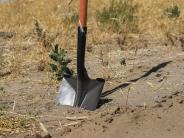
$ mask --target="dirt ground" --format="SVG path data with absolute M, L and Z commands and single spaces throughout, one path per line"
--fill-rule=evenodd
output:
M 110 46 L 107 66 L 103 66 L 101 56 L 97 49 L 105 47 L 106 46 L 101 45 L 93 47 L 94 52 L 87 52 L 86 65 L 89 73 L 93 78 L 98 77 L 105 77 L 106 83 L 100 100 L 98 109 L 95 111 L 88 111 L 65 106 L 59 106 L 55 104 L 55 99 L 58 94 L 58 86 L 49 85 L 44 81 L 49 79 L 48 78 L 47 72 L 37 70 L 37 61 L 26 63 L 26 72 L 22 73 L 19 77 L 12 78 L 7 75 L 0 78 L 1 93 L 0 94 L 0 103 L 6 105 L 7 109 L 7 112 L 23 115 L 28 114 L 35 117 L 43 125 L 41 129 L 36 127 L 22 132 L 12 132 L 0 134 L 0 138 L 8 137 L 9 138 L 30 138 L 49 137 L 58 138 L 62 137 L 69 138 L 97 138 L 111 138 L 115 137 L 120 138 L 180 138 L 184 137 L 184 63 L 184 52 L 179 48 L 167 46 L 150 46 L 140 49 L 135 54 L 135 50 L 122 51 L 117 45 Z M 34 47 L 30 46 L 27 50 L 30 50 Z M 0 46 L 1 47 L 5 46 L 2 42 Z M 47 130 L 50 135 L 46 135 Z M 46 128 L 45 132 L 42 131 Z

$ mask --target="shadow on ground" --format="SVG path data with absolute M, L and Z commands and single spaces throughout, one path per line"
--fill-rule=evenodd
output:
M 105 104 L 106 104 L 112 101 L 112 99 L 104 98 L 100 98 L 97 108 L 99 108 Z
M 125 83 L 121 84 L 110 90 L 106 91 L 101 94 L 101 98 L 103 98 L 119 90 L 120 89 L 125 88 L 131 84 L 131 81 L 132 82 L 136 82 L 141 79 L 147 77 L 151 74 L 158 71 L 163 68 L 165 67 L 173 61 L 168 61 L 166 62 L 161 63 L 156 66 L 151 68 L 150 70 L 140 77 L 129 81 L 130 83 Z

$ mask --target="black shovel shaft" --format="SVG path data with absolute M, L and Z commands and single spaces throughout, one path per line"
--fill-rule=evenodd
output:
M 78 79 L 81 80 L 85 80 L 87 76 L 86 77 L 87 73 L 87 72 L 85 68 L 85 55 L 86 39 L 87 27 L 78 27 L 78 37 L 77 52 L 77 71 Z
M 77 52 L 77 88 L 75 101 L 74 105 L 76 106 L 80 106 L 83 96 L 83 88 L 85 87 L 83 87 L 86 80 L 87 82 L 88 78 L 87 72 L 85 68 L 85 55 L 86 39 L 87 27 L 78 27 L 78 35 Z

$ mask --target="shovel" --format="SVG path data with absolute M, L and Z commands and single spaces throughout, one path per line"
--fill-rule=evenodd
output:
M 100 78 L 94 79 L 90 79 L 88 75 L 87 71 L 85 67 L 85 50 L 86 44 L 87 24 L 87 10 L 88 0 L 80 0 L 80 12 L 79 21 L 78 34 L 77 53 L 77 77 L 73 77 L 72 75 L 66 73 L 63 78 L 62 83 L 59 90 L 59 95 L 57 98 L 57 103 L 62 105 L 66 105 L 83 108 L 89 110 L 95 110 L 97 107 L 99 100 L 105 81 L 105 80 Z

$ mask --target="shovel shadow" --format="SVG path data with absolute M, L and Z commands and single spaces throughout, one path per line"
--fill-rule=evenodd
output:
M 98 103 L 97 109 L 106 104 L 112 101 L 112 99 L 104 98 L 100 98 L 99 102 Z
M 146 77 L 155 72 L 156 72 L 165 67 L 173 61 L 168 61 L 166 62 L 161 63 L 156 66 L 151 68 L 150 70 L 140 77 L 129 81 L 130 82 L 136 82 L 141 79 Z M 125 88 L 131 84 L 132 83 L 122 83 L 124 84 L 119 84 L 121 85 L 117 86 L 114 88 L 110 90 L 103 92 L 101 95 L 102 98 L 107 96 L 119 90 L 120 89 Z

